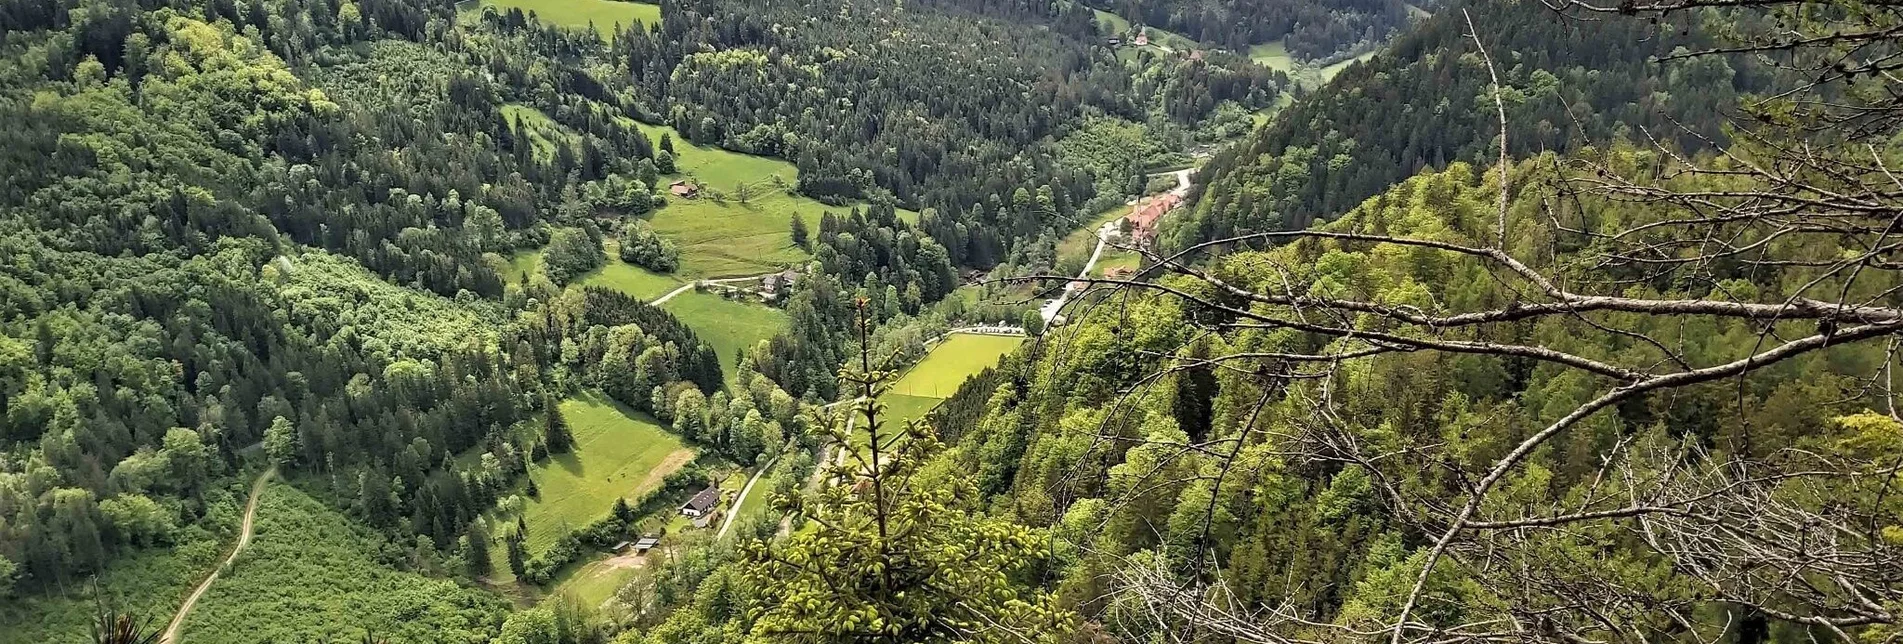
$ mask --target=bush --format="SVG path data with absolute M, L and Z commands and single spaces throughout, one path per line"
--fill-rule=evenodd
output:
M 579 228 L 562 228 L 554 232 L 544 253 L 544 270 L 550 280 L 557 284 L 565 284 L 571 280 L 600 266 L 606 257 L 598 242 Z
M 676 270 L 679 265 L 679 251 L 673 242 L 658 235 L 646 221 L 634 220 L 623 228 L 620 238 L 619 256 L 622 261 L 658 272 L 667 273 Z

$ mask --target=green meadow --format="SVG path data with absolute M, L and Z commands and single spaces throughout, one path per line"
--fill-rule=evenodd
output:
M 580 559 L 577 564 L 566 567 L 552 585 L 551 595 L 564 595 L 575 601 L 577 605 L 590 606 L 599 606 L 614 596 L 619 589 L 634 577 L 638 569 L 627 559 L 612 553 L 593 552 Z
M 728 300 L 718 294 L 688 291 L 665 302 L 662 307 L 692 329 L 696 335 L 711 345 L 716 352 L 724 373 L 731 377 L 735 374 L 737 353 L 777 334 L 787 326 L 787 316 L 779 309 L 743 300 Z
M 791 242 L 790 223 L 794 215 L 804 219 L 810 230 L 816 230 L 823 212 L 849 213 L 851 206 L 835 207 L 786 191 L 797 182 L 797 168 L 787 161 L 690 143 L 669 127 L 641 123 L 639 127 L 650 139 L 658 142 L 664 134 L 673 138 L 678 173 L 667 180 L 687 179 L 726 196 L 719 200 L 705 194 L 695 199 L 669 198 L 669 204 L 650 216 L 655 229 L 681 246 L 682 254 L 681 274 L 692 279 L 761 274 L 808 260 L 811 256 Z M 900 217 L 916 222 L 919 213 L 901 210 Z M 751 194 L 745 204 L 738 200 L 743 184 Z
M 501 8 L 518 8 L 526 12 L 532 12 L 543 22 L 576 29 L 586 29 L 591 23 L 604 40 L 614 35 L 616 25 L 627 26 L 639 21 L 651 29 L 661 23 L 661 12 L 659 4 L 653 4 L 607 0 L 482 0 L 482 6 L 493 6 Z
M 958 333 L 950 335 L 932 348 L 926 357 L 906 371 L 897 383 L 877 400 L 884 405 L 881 424 L 882 432 L 898 432 L 905 422 L 922 418 L 955 392 L 965 380 L 985 369 L 996 365 L 1000 359 L 1026 341 L 1023 337 L 991 336 Z M 865 450 L 870 433 L 862 425 L 855 427 L 851 441 L 855 450 Z
M 904 423 L 921 418 L 944 401 L 940 398 L 888 393 L 879 399 L 886 405 L 885 416 L 887 428 L 897 429 Z
M 1318 67 L 1306 62 L 1296 60 L 1286 49 L 1285 44 L 1282 40 L 1254 45 L 1249 49 L 1248 53 L 1252 60 L 1265 67 L 1287 73 L 1295 82 L 1312 89 L 1326 83 L 1352 64 L 1372 58 L 1378 51 L 1372 51 L 1325 66 Z
M 1021 337 L 961 334 L 950 335 L 933 348 L 924 359 L 910 369 L 891 389 L 889 393 L 907 396 L 941 399 L 951 396 L 966 379 L 984 369 L 995 365 L 1006 354 L 1014 350 L 1026 340 Z
M 1288 53 L 1283 40 L 1277 40 L 1251 46 L 1248 52 L 1249 57 L 1258 64 L 1273 70 L 1288 72 L 1293 71 L 1297 64 L 1293 57 Z
M 539 498 L 528 498 L 522 515 L 528 530 L 527 546 L 531 554 L 548 548 L 561 535 L 608 514 L 616 498 L 638 501 L 644 493 L 659 487 L 665 477 L 690 463 L 696 452 L 655 421 L 629 409 L 596 392 L 588 391 L 561 403 L 561 409 L 575 438 L 575 449 L 531 466 L 530 473 L 540 491 Z M 495 574 L 499 577 L 508 574 L 503 548 L 492 548 L 492 558 L 502 563 Z M 514 523 L 514 517 L 498 520 L 499 526 Z M 507 532 L 501 526 L 494 531 L 498 536 Z M 527 425 L 539 431 L 539 422 Z
M 557 146 L 572 144 L 571 136 L 567 129 L 536 108 L 522 104 L 511 103 L 503 105 L 501 111 L 507 123 L 519 123 L 523 131 L 529 136 L 537 158 L 546 161 L 554 158 Z

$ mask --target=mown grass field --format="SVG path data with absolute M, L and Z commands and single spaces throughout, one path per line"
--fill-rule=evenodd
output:
M 886 427 L 896 430 L 905 423 L 922 417 L 943 402 L 943 398 L 888 393 L 879 400 L 886 405 Z
M 927 356 L 906 373 L 891 389 L 889 393 L 907 396 L 941 399 L 951 396 L 966 379 L 984 369 L 995 365 L 1001 357 L 1017 348 L 1025 339 L 1020 337 L 953 334 L 935 346 Z
M 612 38 L 617 24 L 626 26 L 638 21 L 651 28 L 659 25 L 661 21 L 660 5 L 610 0 L 482 0 L 481 5 L 505 8 L 519 8 L 526 12 L 534 12 L 540 21 L 570 28 L 585 29 L 592 23 L 603 39 Z
M 1296 65 L 1296 61 L 1287 51 L 1284 41 L 1279 39 L 1274 41 L 1251 46 L 1248 52 L 1249 57 L 1258 64 L 1271 69 L 1286 72 L 1292 71 Z
M 562 534 L 585 525 L 607 514 L 618 496 L 635 502 L 648 491 L 658 488 L 665 477 L 692 461 L 696 453 L 655 421 L 626 408 L 592 390 L 562 402 L 560 407 L 576 441 L 575 449 L 531 466 L 530 474 L 539 487 L 540 497 L 528 499 L 522 515 L 528 530 L 527 548 L 533 553 L 547 549 Z M 492 558 L 502 562 L 496 576 L 506 576 L 508 572 L 501 548 L 492 548 Z M 502 527 L 515 522 L 512 516 L 494 523 Z M 529 425 L 539 431 L 539 421 Z M 519 488 L 512 493 L 523 494 Z
M 612 597 L 624 585 L 636 575 L 638 568 L 610 563 L 617 560 L 617 555 L 611 553 L 593 552 L 583 557 L 577 564 L 566 567 L 551 585 L 551 595 L 567 595 L 579 605 L 588 606 L 598 606 Z
M 715 293 L 703 293 L 690 291 L 679 295 L 665 302 L 662 307 L 686 324 L 702 339 L 710 344 L 716 352 L 724 373 L 730 378 L 735 374 L 737 352 L 770 338 L 785 328 L 788 318 L 781 310 L 756 303 L 726 299 Z
M 1310 88 L 1318 87 L 1326 83 L 1355 62 L 1364 61 L 1374 56 L 1377 51 L 1372 51 L 1322 67 L 1318 67 L 1296 60 L 1288 53 L 1282 39 L 1252 46 L 1248 53 L 1252 60 L 1265 67 L 1287 73 L 1297 83 Z
M 384 539 L 292 485 L 276 481 L 260 499 L 253 542 L 200 601 L 186 623 L 180 640 L 197 644 L 276 642 L 356 641 L 368 632 L 393 641 L 469 641 L 493 631 L 503 618 L 508 606 L 501 596 L 459 585 L 454 581 L 391 568 L 377 561 Z
M 691 279 L 760 274 L 809 259 L 809 255 L 792 243 L 789 224 L 795 215 L 805 220 L 810 230 L 816 230 L 823 212 L 849 213 L 851 207 L 833 207 L 803 196 L 789 194 L 780 185 L 793 186 L 797 180 L 797 167 L 782 159 L 737 153 L 716 147 L 691 144 L 670 127 L 639 123 L 640 129 L 657 144 L 664 134 L 674 139 L 677 173 L 666 180 L 689 179 L 704 187 L 727 195 L 723 203 L 705 195 L 696 199 L 669 198 L 669 204 L 650 216 L 655 229 L 681 246 L 682 255 L 681 275 Z M 743 183 L 752 193 L 745 204 L 737 200 Z M 917 212 L 901 211 L 901 217 L 916 222 Z

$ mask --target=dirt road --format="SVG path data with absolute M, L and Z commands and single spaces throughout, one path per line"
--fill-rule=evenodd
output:
M 276 469 L 274 465 L 259 475 L 253 484 L 245 508 L 241 524 L 239 537 L 230 554 L 220 561 L 184 601 L 159 639 L 159 644 L 176 644 L 183 625 L 195 605 L 210 588 L 220 574 L 250 543 L 254 530 L 254 521 L 258 502 L 269 479 L 275 475 Z

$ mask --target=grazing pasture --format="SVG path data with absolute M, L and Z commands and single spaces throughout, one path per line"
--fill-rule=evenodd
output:
M 691 328 L 696 335 L 711 345 L 717 353 L 724 373 L 731 377 L 736 373 L 737 352 L 776 335 L 786 327 L 788 318 L 781 310 L 756 303 L 726 299 L 717 294 L 690 291 L 676 296 L 661 306 Z

